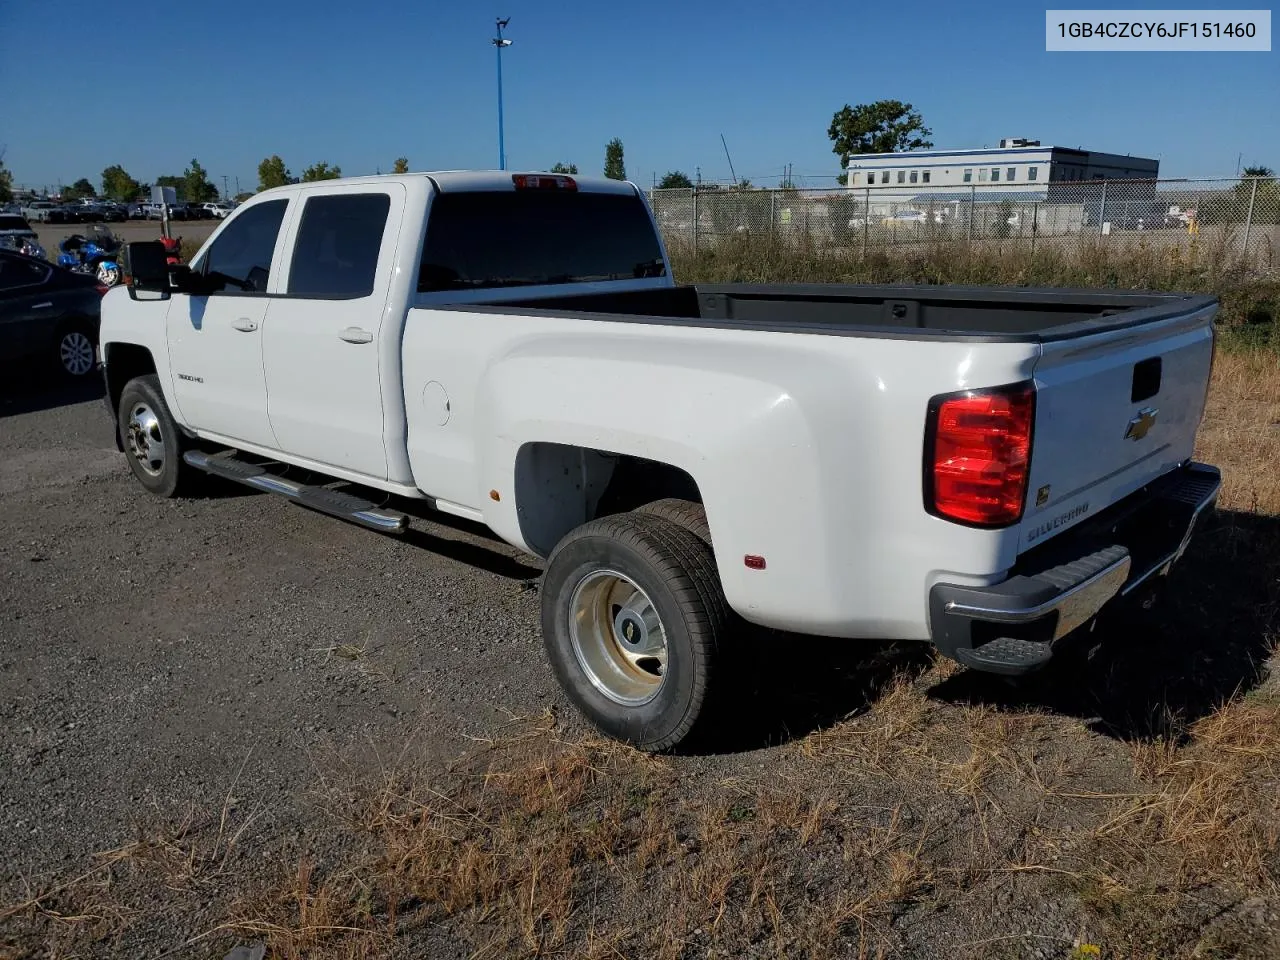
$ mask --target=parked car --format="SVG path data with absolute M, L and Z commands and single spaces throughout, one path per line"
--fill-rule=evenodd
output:
M 26 241 L 37 241 L 39 236 L 23 216 L 12 214 L 0 214 L 0 246 L 12 248 Z
M 98 206 L 101 213 L 101 218 L 103 222 L 123 222 L 127 220 L 128 216 L 126 208 L 122 205 L 114 201 L 107 200 L 99 203 Z
M 882 219 L 881 224 L 890 226 L 908 224 L 923 224 L 928 220 L 925 212 L 912 209 L 898 211 L 891 215 Z
M 0 250 L 0 358 L 42 362 L 72 378 L 84 377 L 94 369 L 102 295 L 106 288 L 99 286 L 93 277 L 64 270 L 45 261 L 7 250 Z
M 22 211 L 23 216 L 30 222 L 53 223 L 64 223 L 75 222 L 70 219 L 67 211 L 60 205 L 54 202 L 46 200 L 40 200 L 29 203 Z
M 1217 298 L 1203 295 L 932 286 L 677 285 L 644 193 L 628 182 L 533 173 L 451 172 L 295 184 L 260 192 L 235 212 L 184 269 L 166 266 L 160 243 L 128 244 L 130 287 L 103 298 L 103 373 L 118 444 L 141 487 L 168 498 L 201 473 L 244 483 L 381 532 L 398 533 L 432 510 L 486 525 L 511 545 L 547 560 L 540 591 L 542 634 L 552 669 L 574 704 L 604 733 L 647 749 L 669 749 L 735 699 L 722 688 L 737 650 L 735 616 L 764 627 L 829 637 L 923 639 L 972 669 L 1018 675 L 1049 663 L 1060 641 L 1127 596 L 1140 601 L 1180 557 L 1220 487 L 1218 470 L 1192 461 L 1212 360 Z

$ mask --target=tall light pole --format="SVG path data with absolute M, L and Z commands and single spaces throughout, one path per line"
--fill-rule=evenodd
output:
M 499 169 L 505 170 L 504 126 L 503 113 L 503 100 L 501 54 L 503 48 L 511 45 L 512 41 L 503 38 L 502 32 L 509 22 L 510 18 L 496 18 L 496 36 L 491 42 L 496 46 L 497 60 L 498 109 L 499 159 Z

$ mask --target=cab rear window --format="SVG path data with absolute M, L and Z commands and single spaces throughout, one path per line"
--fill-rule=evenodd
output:
M 657 235 L 644 203 L 638 196 L 557 190 L 443 192 L 432 199 L 419 275 L 418 292 L 429 292 L 570 283 L 664 276 L 666 272 Z

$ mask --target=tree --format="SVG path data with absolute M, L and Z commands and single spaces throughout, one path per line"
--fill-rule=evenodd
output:
M 180 198 L 186 202 L 201 203 L 218 199 L 219 191 L 208 179 L 207 173 L 197 160 L 193 158 L 188 168 L 184 171 L 182 187 L 179 194 Z
M 136 199 L 142 192 L 142 185 L 128 174 L 121 165 L 115 164 L 104 169 L 101 176 L 103 195 L 115 200 L 127 202 Z
M 623 143 L 619 138 L 614 138 L 606 146 L 604 168 L 604 176 L 611 179 L 620 180 L 626 180 Z
M 13 180 L 11 171 L 8 170 L 4 162 L 4 151 L 0 149 L 0 203 L 8 203 L 12 202 L 13 196 Z
M 97 193 L 95 188 L 91 182 L 86 178 L 80 178 L 69 186 L 65 187 L 62 191 L 62 197 L 65 199 L 72 199 L 96 197 Z
M 567 164 L 558 162 L 551 167 L 549 172 L 555 174 L 576 175 L 580 172 L 575 164 Z
M 301 178 L 302 182 L 310 182 L 337 179 L 341 178 L 341 169 L 337 166 L 330 167 L 327 162 L 321 161 L 305 169 Z
M 409 168 L 408 159 L 405 157 L 399 157 L 394 161 L 392 171 L 393 174 L 403 174 L 409 172 Z
M 283 160 L 276 154 L 261 161 L 258 167 L 259 187 L 260 191 L 296 182 L 291 173 L 285 166 Z
M 685 173 L 678 171 L 668 171 L 658 184 L 658 189 L 691 189 L 694 185 L 691 179 Z
M 850 157 L 856 154 L 901 152 L 932 147 L 931 130 L 925 127 L 920 114 L 909 104 L 894 100 L 884 100 L 852 107 L 847 104 L 834 114 L 827 134 L 833 145 L 833 152 L 839 156 L 842 171 L 848 167 Z

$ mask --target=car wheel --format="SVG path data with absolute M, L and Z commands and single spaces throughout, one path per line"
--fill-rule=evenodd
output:
M 131 469 L 136 479 L 150 492 L 160 497 L 171 498 L 183 493 L 193 482 L 193 470 L 182 460 L 184 439 L 166 403 L 157 377 L 153 374 L 133 379 L 124 386 L 118 405 L 118 430 Z
M 87 325 L 76 323 L 62 328 L 58 335 L 56 344 L 59 367 L 66 376 L 74 378 L 81 378 L 91 373 L 96 365 L 95 346 L 91 331 Z
M 716 687 L 717 667 L 731 619 L 710 546 L 683 527 L 655 515 L 623 514 L 598 518 L 569 533 L 553 551 L 543 580 L 542 623 L 544 641 L 554 672 L 570 699 L 594 726 L 607 735 L 647 751 L 669 750 L 706 725 L 723 693 Z

